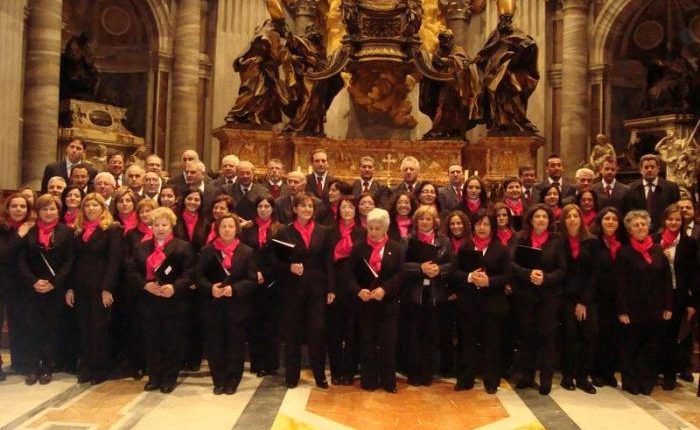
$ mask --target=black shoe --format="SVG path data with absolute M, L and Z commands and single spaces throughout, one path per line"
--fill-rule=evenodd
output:
M 287 381 L 286 384 L 288 389 L 293 389 L 297 387 L 298 385 L 298 380 L 296 381 Z
M 386 387 L 384 388 L 385 392 L 393 394 L 396 394 L 398 392 L 397 387 L 393 386 L 395 387 Z
M 374 392 L 376 389 L 376 387 L 360 387 L 364 390 L 370 392 Z
M 329 386 L 328 382 L 324 379 L 325 380 L 317 381 L 316 382 L 316 386 L 321 389 L 328 389 L 329 387 Z
M 342 385 L 342 377 L 331 377 L 331 384 L 336 386 L 341 385 Z
M 588 394 L 596 394 L 597 392 L 596 388 L 592 385 L 590 381 L 586 380 L 584 380 L 580 382 L 578 380 L 576 383 L 576 388 L 577 388 L 583 391 Z
M 267 375 L 267 372 L 266 372 L 262 370 L 258 371 L 257 370 L 256 376 L 259 377 L 263 377 Z
M 627 392 L 632 395 L 638 395 L 639 393 L 639 391 L 636 386 L 629 384 L 622 383 L 622 390 Z
M 409 385 L 414 386 L 420 386 L 421 384 L 420 380 L 417 378 L 413 377 L 409 377 L 407 382 L 408 382 Z
M 45 385 L 49 384 L 52 380 L 52 374 L 49 372 L 44 372 L 39 376 L 39 380 L 38 380 L 40 385 Z
M 188 363 L 184 365 L 184 370 L 188 371 L 189 372 L 197 372 L 199 371 L 201 367 L 201 363 L 191 363 L 193 364 Z
M 561 387 L 568 391 L 574 391 L 576 387 L 572 379 L 573 378 L 565 377 L 561 380 L 560 386 L 561 384 Z
M 675 389 L 676 387 L 676 381 L 672 379 L 664 379 L 662 383 L 662 389 L 665 391 L 671 391 Z
M 474 382 L 473 380 L 469 381 L 463 380 L 458 380 L 454 387 L 454 391 L 462 391 L 471 390 L 474 386 Z
M 551 390 L 551 384 L 547 384 L 549 385 L 540 385 L 539 390 L 539 394 L 542 395 L 546 395 L 550 394 Z
M 172 385 L 168 384 L 169 385 L 164 385 L 160 387 L 160 392 L 164 394 L 168 394 L 172 393 L 175 387 L 176 386 Z
M 213 394 L 216 395 L 220 395 L 224 393 L 224 387 L 222 386 L 215 386 L 213 389 Z
M 605 386 L 605 382 L 603 378 L 601 377 L 593 377 L 592 380 L 592 384 L 596 387 L 603 387 Z
M 605 384 L 614 388 L 617 388 L 618 384 L 616 377 L 612 374 L 609 375 L 605 376 L 604 375 L 603 380 Z
M 341 384 L 344 386 L 352 386 L 353 384 L 353 377 L 344 377 L 342 378 L 341 379 Z
M 138 369 L 132 372 L 132 378 L 136 381 L 140 381 L 143 377 L 145 372 L 141 369 Z
M 80 384 L 87 383 L 91 382 L 92 378 L 90 376 L 84 375 L 78 375 L 77 380 L 78 383 Z
M 90 384 L 94 386 L 95 385 L 99 385 L 106 381 L 106 378 L 102 377 L 98 377 L 100 378 L 95 378 L 90 381 Z
M 227 385 L 224 389 L 224 393 L 227 395 L 231 395 L 235 394 L 236 390 L 237 389 L 235 385 Z
M 650 396 L 653 390 L 653 387 L 644 387 L 639 390 L 640 394 L 648 396 Z
M 158 381 L 152 380 L 149 379 L 144 386 L 144 391 L 150 392 L 151 391 L 155 391 L 159 389 L 160 388 L 160 384 Z
M 28 374 L 25 378 L 25 384 L 30 386 L 36 384 L 36 383 L 38 380 L 38 375 L 35 373 L 30 373 L 32 374 Z
M 687 382 L 691 383 L 694 382 L 694 378 L 693 374 L 689 371 L 684 371 L 686 372 L 682 372 L 679 374 L 679 378 L 684 381 Z
M 517 389 L 522 389 L 533 388 L 536 386 L 535 385 L 534 381 L 530 380 L 518 380 L 515 385 L 516 390 Z
M 496 393 L 498 389 L 497 386 L 486 385 L 485 388 L 485 392 L 488 394 L 492 394 L 492 395 Z

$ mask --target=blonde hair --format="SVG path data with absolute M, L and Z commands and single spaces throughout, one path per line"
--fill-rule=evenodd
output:
M 36 201 L 34 205 L 34 208 L 37 214 L 43 208 L 52 205 L 50 204 L 55 204 L 59 212 L 62 208 L 62 203 L 58 197 L 48 193 L 40 196 Z
M 152 211 L 149 215 L 149 222 L 152 226 L 156 220 L 160 219 L 164 219 L 170 222 L 172 227 L 174 227 L 177 221 L 177 217 L 174 212 L 170 208 L 164 207 L 158 207 Z
M 431 205 L 420 205 L 416 210 L 413 215 L 413 224 L 417 229 L 418 221 L 419 219 L 427 215 L 432 217 L 434 221 L 434 229 L 438 228 L 440 224 L 440 219 L 437 211 L 435 207 Z
M 96 201 L 102 208 L 102 213 L 100 217 L 99 225 L 100 229 L 105 230 L 109 228 L 114 222 L 114 220 L 110 212 L 102 195 L 98 193 L 93 192 L 86 195 L 81 202 L 78 216 L 75 223 L 75 227 L 76 233 L 81 233 L 83 224 L 86 222 L 84 212 L 84 208 L 87 201 Z

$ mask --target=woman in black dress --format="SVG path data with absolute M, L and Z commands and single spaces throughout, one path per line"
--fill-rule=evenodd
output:
M 167 394 L 174 390 L 184 356 L 184 336 L 187 320 L 190 287 L 193 283 L 194 256 L 190 244 L 173 236 L 173 229 L 178 219 L 170 208 L 157 208 L 151 212 L 151 226 L 153 233 L 153 239 L 137 245 L 129 265 L 129 275 L 131 282 L 140 292 L 138 300 L 142 318 L 145 348 L 149 379 L 144 387 L 145 391 L 159 390 Z
M 217 236 L 212 243 L 203 248 L 197 262 L 196 279 L 198 291 L 202 298 L 201 312 L 204 323 L 205 347 L 214 385 L 214 395 L 226 394 L 234 394 L 241 380 L 244 366 L 246 333 L 244 325 L 252 313 L 251 294 L 256 287 L 256 276 L 252 249 L 238 240 L 239 223 L 237 217 L 231 214 L 221 216 L 214 224 Z
M 273 253 L 273 262 L 278 273 L 280 314 L 280 331 L 281 339 L 284 343 L 285 365 L 285 379 L 288 388 L 295 388 L 298 384 L 301 367 L 301 343 L 305 332 L 309 348 L 309 356 L 316 386 L 323 389 L 328 388 L 325 373 L 325 356 L 324 327 L 326 306 L 335 300 L 335 278 L 333 264 L 333 252 L 329 229 L 314 222 L 314 202 L 312 196 L 300 192 L 293 200 L 293 210 L 295 214 L 295 221 L 279 230 L 276 240 L 293 245 L 293 249 L 286 247 L 285 255 Z
M 114 302 L 114 293 L 122 260 L 123 239 L 119 225 L 115 224 L 102 196 L 97 193 L 88 193 L 81 203 L 81 211 L 76 222 L 75 255 L 74 269 L 71 278 L 70 288 L 66 290 L 65 299 L 68 306 L 75 307 L 81 334 L 80 357 L 78 371 L 78 381 L 99 384 L 107 379 L 111 370 L 109 352 L 110 339 L 108 331 L 111 320 L 111 308 Z
M 529 210 L 523 222 L 523 228 L 511 249 L 512 281 L 515 302 L 520 325 L 520 345 L 516 387 L 520 389 L 534 387 L 536 364 L 540 363 L 540 381 L 539 392 L 543 395 L 550 394 L 556 354 L 555 343 L 563 280 L 566 272 L 566 257 L 562 251 L 561 239 L 553 231 L 554 219 L 550 208 L 543 204 L 537 204 Z M 519 246 L 541 249 L 541 257 L 531 265 L 522 260 Z
M 27 385 L 32 385 L 39 381 L 41 385 L 49 383 L 52 378 L 52 368 L 55 357 L 58 323 L 63 304 L 64 291 L 73 266 L 74 254 L 74 235 L 72 229 L 58 222 L 62 202 L 56 197 L 47 193 L 37 199 L 35 207 L 38 217 L 36 224 L 27 234 L 25 246 L 22 247 L 17 261 L 23 288 L 20 299 L 25 303 L 23 317 L 27 323 L 27 373 L 25 381 Z

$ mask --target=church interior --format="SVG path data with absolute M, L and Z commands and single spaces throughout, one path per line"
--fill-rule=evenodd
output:
M 256 175 L 263 176 L 271 159 L 281 160 L 286 171 L 311 172 L 311 152 L 324 147 L 334 177 L 350 181 L 358 177 L 360 156 L 376 159 L 376 176 L 391 186 L 401 183 L 400 160 L 411 155 L 421 161 L 421 179 L 446 185 L 448 168 L 453 164 L 495 186 L 507 176 L 518 176 L 519 166 L 532 166 L 542 179 L 548 154 L 559 154 L 568 179 L 582 166 L 596 170 L 604 157 L 616 157 L 619 167 L 618 179 L 627 183 L 639 178 L 639 157 L 658 153 L 666 165 L 665 177 L 676 181 L 688 195 L 697 196 L 697 137 L 700 114 L 700 0 L 0 0 L 0 89 L 4 94 L 0 109 L 0 189 L 6 195 L 27 185 L 38 191 L 46 165 L 64 159 L 65 145 L 78 138 L 85 144 L 85 160 L 99 170 L 105 168 L 109 151 L 123 151 L 127 164 L 142 164 L 150 153 L 163 158 L 163 177 L 178 175 L 183 151 L 196 150 L 212 178 L 218 174 L 222 157 L 232 154 L 253 164 Z M 334 429 L 700 429 L 700 401 L 696 382 L 681 382 L 674 392 L 656 390 L 652 396 L 633 396 L 606 386 L 594 396 L 564 390 L 556 383 L 549 397 L 516 390 L 504 380 L 496 396 L 480 390 L 453 392 L 450 377 L 418 390 L 399 377 L 398 394 L 368 392 L 339 385 L 319 391 L 305 369 L 299 388 L 288 391 L 279 375 L 262 378 L 247 372 L 234 396 L 213 396 L 205 366 L 198 372 L 183 372 L 173 395 L 142 391 L 142 381 L 113 380 L 97 386 L 76 383 L 73 375 L 57 374 L 52 385 L 26 387 L 21 376 L 11 374 L 0 385 L 0 428 L 75 429 L 228 428 L 249 430 Z M 3 333 L 2 355 L 9 362 L 6 337 Z

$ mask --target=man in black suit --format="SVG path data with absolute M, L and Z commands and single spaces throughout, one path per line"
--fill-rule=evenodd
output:
M 459 204 L 463 201 L 464 172 L 461 165 L 457 164 L 449 166 L 448 170 L 449 184 L 441 188 L 438 193 L 438 198 L 441 210 L 445 213 L 448 213 L 456 209 Z
M 160 178 L 157 173 L 150 171 L 146 171 L 144 175 L 143 197 L 158 201 L 159 194 L 160 190 Z
M 113 175 L 109 172 L 100 172 L 95 176 L 94 183 L 94 191 L 98 193 L 103 197 L 108 208 L 113 209 L 112 201 L 112 197 L 116 188 L 116 182 Z
M 116 188 L 125 185 L 126 179 L 124 174 L 125 162 L 125 157 L 123 152 L 119 151 L 114 151 L 109 154 L 107 161 L 107 171 L 112 174 L 115 179 Z
M 616 176 L 618 168 L 616 159 L 613 157 L 606 157 L 600 165 L 600 171 L 601 181 L 594 183 L 590 188 L 597 194 L 598 202 L 598 208 L 599 210 L 605 207 L 610 206 L 614 207 L 621 211 L 623 210 L 623 197 L 630 188 L 625 184 L 621 183 L 616 180 Z
M 237 170 L 237 179 L 236 183 L 224 185 L 221 189 L 223 193 L 230 195 L 233 199 L 235 207 L 235 213 L 245 220 L 254 220 L 257 213 L 255 206 L 255 200 L 261 195 L 266 194 L 266 190 L 258 184 L 254 182 L 254 165 L 248 161 L 240 161 Z
M 625 213 L 634 210 L 646 210 L 650 215 L 652 219 L 652 227 L 651 231 L 656 231 L 661 225 L 664 210 L 669 205 L 676 202 L 680 199 L 680 193 L 677 184 L 659 177 L 661 162 L 658 156 L 653 154 L 647 154 L 642 156 L 639 163 L 642 180 L 634 182 L 623 198 L 623 205 Z
M 145 173 L 144 169 L 140 166 L 136 164 L 133 164 L 127 168 L 126 173 L 127 181 L 126 185 L 134 192 L 136 196 L 139 200 L 143 197 L 144 191 L 143 187 L 145 179 Z
M 72 186 L 77 186 L 86 194 L 92 191 L 92 185 L 90 182 L 90 175 L 89 170 L 87 165 L 79 163 L 72 166 L 70 173 L 69 181 Z
M 579 168 L 575 173 L 575 193 L 562 199 L 562 204 L 565 205 L 569 204 L 576 203 L 579 195 L 585 191 L 590 190 L 593 182 L 595 173 L 591 169 L 587 168 Z
M 539 192 L 535 189 L 536 177 L 536 169 L 529 165 L 523 165 L 518 167 L 518 174 L 522 187 L 522 194 L 525 205 L 527 207 L 539 202 Z
M 575 188 L 567 179 L 563 177 L 564 169 L 562 160 L 558 154 L 552 154 L 547 158 L 546 169 L 546 178 L 542 181 L 536 184 L 534 187 L 537 192 L 538 199 L 543 189 L 555 183 L 559 188 L 562 200 L 569 196 L 575 194 Z
M 275 213 L 279 222 L 283 224 L 290 224 L 294 219 L 294 214 L 292 202 L 295 196 L 307 188 L 306 177 L 302 172 L 294 171 L 287 174 L 287 182 L 289 194 L 275 199 Z M 313 195 L 314 209 L 314 220 L 324 219 L 326 215 L 326 209 L 324 203 L 318 198 Z
M 284 166 L 281 160 L 272 158 L 268 163 L 266 177 L 260 181 L 260 185 L 264 187 L 272 197 L 276 199 L 283 196 L 287 196 L 289 193 L 288 187 L 283 179 L 284 173 Z
M 306 175 L 306 185 L 305 189 L 306 193 L 317 197 L 326 203 L 328 200 L 328 190 L 330 182 L 334 179 L 328 172 L 328 156 L 325 149 L 320 148 L 314 150 L 311 154 L 313 173 Z
M 61 176 L 67 184 L 69 181 L 69 176 L 72 166 L 81 162 L 85 153 L 85 144 L 79 139 L 74 139 L 67 144 L 64 150 L 65 154 L 65 159 L 61 161 L 49 164 L 45 168 L 41 184 L 41 194 L 48 192 L 48 180 L 55 176 Z M 88 169 L 90 180 L 97 174 L 97 171 L 88 165 Z
M 226 186 L 235 184 L 237 180 L 237 169 L 240 161 L 238 157 L 231 154 L 223 157 L 221 161 L 220 174 L 217 179 L 206 182 L 203 192 L 204 194 L 204 207 L 208 209 L 218 195 L 224 193 L 224 187 Z
M 67 188 L 67 182 L 63 177 L 59 176 L 54 176 L 49 178 L 47 186 L 47 193 L 48 193 L 57 197 L 60 199 L 62 196 L 63 191 Z
M 391 189 L 392 194 L 397 192 L 406 191 L 414 195 L 419 184 L 418 177 L 420 173 L 420 163 L 414 156 L 405 156 L 401 163 L 400 169 L 404 180 L 395 187 Z
M 383 206 L 389 196 L 389 190 L 386 185 L 374 179 L 375 160 L 369 156 L 363 156 L 360 160 L 360 178 L 353 182 L 353 196 L 357 199 L 361 194 L 368 193 L 372 194 L 378 207 Z
M 169 181 L 169 184 L 174 186 L 180 195 L 184 194 L 189 187 L 186 177 L 186 171 L 192 162 L 199 161 L 199 157 L 196 151 L 189 149 L 184 151 L 181 157 L 181 173 L 176 175 L 172 175 Z
M 683 224 L 683 229 L 687 236 L 697 241 L 700 237 L 700 225 L 695 223 L 695 214 L 694 205 L 692 199 L 688 197 L 681 197 L 677 204 L 682 216 Z

